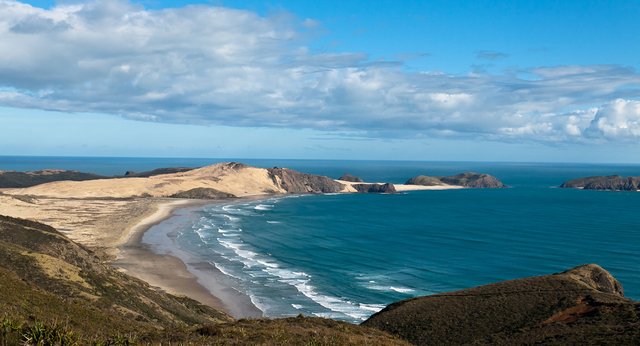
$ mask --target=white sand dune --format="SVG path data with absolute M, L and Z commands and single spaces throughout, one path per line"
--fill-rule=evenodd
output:
M 154 176 L 147 178 L 121 178 L 80 181 L 64 181 L 48 183 L 21 189 L 7 189 L 5 193 L 11 195 L 25 195 L 43 197 L 68 198 L 120 198 L 143 197 L 166 197 L 181 192 L 196 188 L 210 188 L 235 195 L 239 197 L 287 192 L 276 184 L 270 177 L 266 169 L 230 163 L 221 163 L 181 173 L 174 173 Z

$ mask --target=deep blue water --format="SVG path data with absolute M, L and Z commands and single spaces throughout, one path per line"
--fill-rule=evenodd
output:
M 280 166 L 336 177 L 346 172 L 361 176 L 368 181 L 386 181 L 399 183 L 416 174 L 446 175 L 467 171 L 477 171 L 493 174 L 512 187 L 508 189 L 476 190 L 423 191 L 392 195 L 365 194 L 288 197 L 232 204 L 207 206 L 188 219 L 177 239 L 179 245 L 208 261 L 228 275 L 233 286 L 248 295 L 267 316 L 318 315 L 358 322 L 391 302 L 410 297 L 465 288 L 507 279 L 558 272 L 585 263 L 599 263 L 623 283 L 627 296 L 640 300 L 640 194 L 632 192 L 602 192 L 555 188 L 566 179 L 585 176 L 609 174 L 640 175 L 640 166 L 617 165 L 445 162 L 238 160 L 263 167 Z M 0 169 L 22 169 L 45 168 L 71 168 L 105 174 L 121 174 L 127 170 L 143 170 L 166 166 L 196 166 L 220 160 L 188 159 L 67 159 L 31 162 L 26 157 L 19 160 L 0 157 Z

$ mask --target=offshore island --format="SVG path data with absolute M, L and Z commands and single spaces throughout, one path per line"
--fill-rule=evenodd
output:
M 174 209 L 232 199 L 247 199 L 286 194 L 331 193 L 394 193 L 403 191 L 507 187 L 496 178 L 486 174 L 466 173 L 444 177 L 419 176 L 411 178 L 405 184 L 369 183 L 347 173 L 338 179 L 302 173 L 283 168 L 258 168 L 232 162 L 199 168 L 168 168 L 140 173 L 128 172 L 122 177 L 107 177 L 72 171 L 0 172 L 0 183 L 0 250 L 2 332 L 0 339 L 4 344 L 45 342 L 56 339 L 58 344 L 154 344 L 158 343 L 225 344 L 374 344 L 387 345 L 466 344 L 593 343 L 632 344 L 640 341 L 640 304 L 625 298 L 622 285 L 605 270 L 597 265 L 585 265 L 556 274 L 509 281 L 458 291 L 405 300 L 390 305 L 364 322 L 361 326 L 315 317 L 264 319 L 246 298 L 202 286 L 177 257 L 155 254 L 141 246 L 142 234 L 153 225 L 171 216 Z M 207 269 L 216 276 L 215 268 Z

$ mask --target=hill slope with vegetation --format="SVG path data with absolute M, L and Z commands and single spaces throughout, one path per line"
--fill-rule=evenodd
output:
M 95 253 L 71 241 L 52 227 L 32 221 L 0 216 L 0 311 L 0 345 L 31 344 L 73 345 L 98 344 L 175 344 L 186 343 L 202 345 L 221 344 L 241 344 L 320 345 L 343 344 L 402 345 L 406 343 L 377 330 L 319 318 L 295 318 L 272 320 L 261 319 L 235 321 L 225 313 L 201 304 L 188 298 L 175 296 L 154 289 L 145 283 L 122 273 L 103 263 Z
M 547 344 L 570 345 L 640 345 L 640 303 L 624 298 L 621 284 L 601 267 L 592 264 L 582 266 L 558 274 L 507 281 L 464 290 L 410 299 L 392 304 L 366 321 L 362 325 L 381 329 L 401 337 L 417 345 L 471 344 L 478 345 L 520 345 Z

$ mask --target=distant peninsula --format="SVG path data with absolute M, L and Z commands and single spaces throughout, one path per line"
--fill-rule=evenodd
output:
M 567 181 L 560 185 L 561 188 L 572 188 L 590 190 L 623 191 L 638 191 L 640 184 L 640 177 L 625 177 L 618 175 L 612 175 L 608 176 L 596 176 L 580 178 Z
M 408 180 L 405 184 L 410 185 L 437 186 L 447 185 L 458 186 L 469 188 L 503 188 L 508 187 L 500 181 L 500 180 L 493 176 L 486 174 L 471 172 L 467 172 L 449 176 L 431 176 L 419 175 Z

